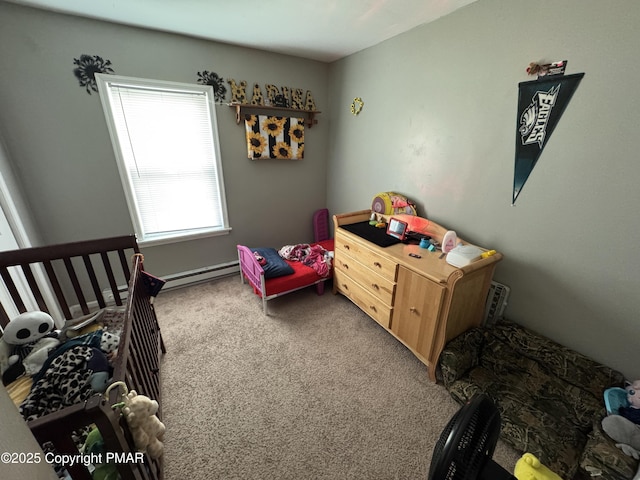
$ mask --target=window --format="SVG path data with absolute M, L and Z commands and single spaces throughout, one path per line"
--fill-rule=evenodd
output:
M 230 230 L 228 223 L 213 91 L 211 86 L 196 85 L 121 77 L 113 75 L 95 74 L 128 205 L 139 242 L 146 245 L 226 233 Z

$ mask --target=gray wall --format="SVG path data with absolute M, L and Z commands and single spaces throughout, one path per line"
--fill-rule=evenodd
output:
M 214 71 L 226 79 L 247 80 L 250 99 L 254 82 L 263 86 L 268 83 L 311 91 L 320 111 L 327 106 L 328 65 L 323 63 L 180 36 L 57 14 L 0 2 L 0 131 L 5 139 L 8 155 L 44 244 L 132 233 L 133 231 L 98 94 L 88 95 L 75 78 L 73 60 L 82 54 L 99 55 L 111 61 L 117 75 L 196 83 L 198 70 Z M 171 245 L 145 248 L 146 264 L 153 273 L 164 275 L 236 260 L 235 244 L 276 246 L 312 240 L 311 217 L 314 210 L 326 206 L 326 160 L 328 127 L 326 116 L 318 115 L 319 124 L 305 130 L 305 159 L 300 161 L 254 161 L 247 159 L 243 125 L 236 125 L 234 109 L 218 105 L 217 112 L 230 223 L 233 229 L 230 235 L 182 242 Z
M 640 166 L 637 150 L 637 129 L 640 124 L 640 64 L 637 60 L 637 48 L 640 43 L 640 3 L 633 1 L 602 2 L 595 0 L 481 0 L 450 15 L 332 64 L 330 75 L 331 116 L 328 193 L 329 207 L 333 212 L 368 208 L 375 193 L 389 190 L 401 192 L 418 202 L 421 213 L 452 229 L 471 242 L 505 253 L 495 278 L 513 288 L 507 316 L 619 369 L 630 378 L 640 377 L 640 352 L 636 343 L 640 335 L 640 258 L 634 248 L 640 233 L 638 222 Z M 532 79 L 524 72 L 530 61 L 568 59 L 568 73 L 586 72 L 582 81 L 516 203 L 511 207 L 518 83 Z M 357 95 L 366 103 L 359 117 L 351 115 L 349 105 Z

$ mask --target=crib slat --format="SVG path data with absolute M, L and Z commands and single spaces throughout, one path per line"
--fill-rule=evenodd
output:
M 137 328 L 132 329 L 132 342 L 137 352 L 137 358 L 139 363 L 144 366 L 140 369 L 143 371 L 153 371 L 156 367 L 152 364 L 151 357 L 153 350 L 148 342 L 150 339 L 146 331 L 145 326 L 142 322 L 138 322 Z
M 20 295 L 10 274 L 6 267 L 2 267 L 0 270 L 0 274 L 15 305 L 19 312 L 22 313 L 26 311 L 26 308 Z
M 145 323 L 142 319 L 136 319 L 139 328 L 132 329 L 132 344 L 136 353 L 135 360 L 137 363 L 137 370 L 143 372 L 152 372 L 153 375 L 140 377 L 141 387 L 141 391 L 152 398 L 158 398 L 159 393 L 154 382 L 154 376 L 157 375 L 158 367 L 154 361 L 154 352 L 157 352 L 157 340 L 154 347 L 152 340 L 156 337 L 153 336 L 152 332 L 148 332 Z
M 101 256 L 105 270 L 115 301 L 118 306 L 122 306 L 122 300 L 119 293 L 118 288 L 111 265 L 110 261 L 106 252 L 101 252 Z
M 53 289 L 57 299 L 59 305 L 66 319 L 71 319 L 72 317 L 69 307 L 65 298 L 58 280 L 52 265 L 50 261 L 44 261 L 43 264 L 48 277 L 50 283 Z
M 10 319 L 7 314 L 2 304 L 0 302 L 0 327 L 4 328 L 9 323 Z
M 73 479 L 84 480 L 91 480 L 92 477 L 87 468 L 82 462 L 76 462 L 65 466 Z M 71 436 L 63 436 L 53 441 L 55 447 L 58 452 L 73 452 L 78 450 Z
M 93 291 L 100 308 L 105 308 L 106 304 L 99 285 L 91 259 L 88 254 L 82 256 L 92 287 Z
M 130 276 L 129 264 L 128 260 L 123 249 L 119 249 L 121 250 L 118 250 L 118 254 L 122 268 L 125 278 L 130 278 L 131 274 Z
M 68 273 L 77 298 L 82 311 L 86 315 L 90 313 L 84 294 L 82 291 L 78 278 L 70 258 L 66 256 L 63 260 Z
M 159 398 L 159 393 L 155 387 L 154 381 L 157 370 L 152 360 L 152 356 L 154 351 L 153 347 L 144 340 L 148 340 L 145 330 L 145 325 L 137 315 L 134 321 L 136 324 L 131 333 L 131 357 L 130 359 L 135 366 L 132 370 L 139 373 L 137 380 L 139 391 L 152 398 Z M 151 374 L 143 375 L 142 372 L 147 372 Z
M 47 313 L 50 313 L 46 304 L 44 298 L 32 272 L 31 268 L 29 264 L 22 264 L 21 267 L 32 293 L 40 310 Z

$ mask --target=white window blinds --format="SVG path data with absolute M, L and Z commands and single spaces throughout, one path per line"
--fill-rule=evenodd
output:
M 99 86 L 105 108 L 113 142 L 134 223 L 142 242 L 228 231 L 226 210 L 212 89 L 206 86 L 170 84 L 154 82 L 115 80 L 109 75 L 101 75 Z

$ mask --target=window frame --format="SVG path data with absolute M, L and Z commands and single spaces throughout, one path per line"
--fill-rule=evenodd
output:
M 221 155 L 215 103 L 215 94 L 212 86 L 114 75 L 96 73 L 95 77 L 120 176 L 129 212 L 138 241 L 141 246 L 148 246 L 165 244 L 194 239 L 228 234 L 231 230 L 229 223 Z M 222 225 L 217 227 L 196 228 L 163 234 L 144 234 L 145 230 L 142 224 L 142 213 L 138 206 L 137 196 L 131 180 L 118 135 L 110 100 L 111 96 L 111 85 L 126 87 L 145 88 L 152 90 L 161 90 L 205 94 L 213 140 L 213 150 L 219 195 L 219 199 L 222 221 Z

